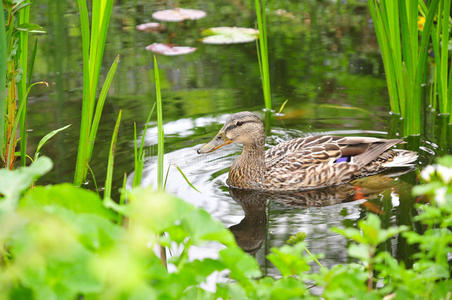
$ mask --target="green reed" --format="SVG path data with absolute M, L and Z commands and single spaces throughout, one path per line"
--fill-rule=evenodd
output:
M 1 13 L 0 16 L 0 155 L 2 156 L 2 160 L 4 160 L 3 154 L 5 147 L 5 122 L 4 117 L 6 114 L 6 78 L 7 62 L 6 39 L 6 31 L 4 19 L 4 13 Z
M 265 108 L 271 112 L 272 106 L 271 98 L 270 77 L 268 55 L 267 31 L 266 10 L 266 0 L 255 0 L 255 5 L 257 21 L 257 24 L 259 32 L 259 39 L 257 43 L 256 42 L 259 66 L 263 92 L 265 104 Z
M 434 72 L 430 104 L 441 113 L 451 114 L 451 104 L 448 100 L 448 90 L 450 86 L 448 75 L 448 57 L 447 48 L 449 37 L 449 14 L 444 12 L 450 11 L 450 0 L 432 0 L 427 7 L 423 1 L 401 0 L 369 0 L 369 6 L 382 56 L 387 82 L 391 109 L 394 113 L 402 116 L 404 120 L 404 135 L 419 134 L 421 130 L 421 113 L 424 107 L 422 102 L 423 88 L 427 82 L 427 75 L 429 71 L 428 54 L 432 46 L 435 58 Z M 437 106 L 436 95 L 439 91 L 439 100 Z M 434 23 L 435 19 L 442 21 Z
M 91 24 L 90 23 L 86 0 L 77 0 L 80 15 L 82 42 L 83 62 L 83 91 L 82 112 L 79 143 L 77 157 L 76 168 L 74 176 L 74 185 L 80 185 L 85 180 L 95 141 L 99 123 L 106 97 L 119 61 L 119 55 L 114 61 L 107 75 L 98 98 L 96 101 L 100 71 L 110 19 L 113 4 L 113 0 L 104 0 L 92 1 Z
M 107 166 L 107 170 L 105 182 L 104 199 L 111 199 L 111 195 L 113 176 L 114 160 L 119 130 L 119 128 L 121 120 L 122 110 L 120 110 L 117 118 L 112 137 L 110 147 Z
M 157 120 L 158 138 L 157 161 L 157 186 L 159 190 L 163 190 L 164 182 L 163 178 L 164 156 L 164 137 L 163 122 L 162 107 L 162 103 L 160 83 L 160 79 L 158 65 L 156 57 L 154 55 L 154 70 L 155 88 L 157 108 Z
M 137 140 L 136 123 L 134 123 L 134 176 L 133 187 L 139 186 L 141 182 L 143 166 L 144 166 L 144 140 L 148 127 L 151 118 L 155 108 L 156 104 L 155 102 L 151 109 L 145 122 L 145 126 L 142 135 L 140 143 L 140 145 L 138 148 Z
M 1 157 L 5 167 L 12 169 L 16 158 L 16 147 L 20 140 L 21 150 L 21 157 L 22 165 L 25 165 L 26 161 L 27 136 L 26 133 L 26 117 L 28 96 L 28 92 L 31 85 L 31 78 L 36 50 L 36 42 L 32 54 L 32 58 L 29 65 L 28 43 L 29 33 L 44 33 L 41 27 L 30 23 L 30 12 L 31 2 L 28 0 L 18 0 L 13 2 L 3 2 L 3 7 L 0 25 L 0 55 L 1 59 L 0 66 L 1 79 L 0 102 L 0 149 Z M 20 127 L 20 135 L 18 138 L 12 128 L 16 125 L 16 120 L 20 120 L 20 124 L 18 124 L 16 129 Z M 23 107 L 19 113 L 19 106 Z
M 159 191 L 164 191 L 163 169 L 164 165 L 164 133 L 163 124 L 162 103 L 160 82 L 160 78 L 157 60 L 154 55 L 154 74 L 155 86 L 157 113 L 158 144 L 157 159 L 157 186 Z M 167 267 L 166 250 L 164 246 L 160 245 L 160 258 L 161 262 L 166 269 Z
M 27 31 L 21 31 L 19 37 L 19 44 L 20 52 L 19 57 L 20 65 L 22 69 L 22 79 L 17 85 L 19 103 L 24 102 L 25 107 L 20 117 L 20 139 L 21 159 L 21 163 L 24 167 L 26 164 L 26 151 L 27 145 L 26 126 L 27 104 L 27 100 L 26 95 L 27 87 L 30 83 L 30 80 L 27 81 L 28 75 L 28 45 L 29 37 Z M 30 5 L 28 5 L 19 10 L 19 24 L 28 24 L 30 20 Z M 31 2 L 25 1 L 23 3 L 29 3 Z M 34 64 L 34 58 L 33 61 Z

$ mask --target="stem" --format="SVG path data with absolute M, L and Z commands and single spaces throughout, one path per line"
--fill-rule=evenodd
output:
M 373 288 L 373 260 L 375 249 L 372 247 L 370 247 L 369 250 L 369 255 L 368 272 L 368 291 L 371 291 Z

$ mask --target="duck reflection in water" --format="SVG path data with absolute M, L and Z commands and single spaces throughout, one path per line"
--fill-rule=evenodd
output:
M 263 191 L 229 188 L 229 192 L 232 198 L 240 204 L 244 212 L 245 216 L 239 223 L 234 225 L 229 228 L 235 237 L 237 243 L 244 251 L 253 255 L 261 248 L 265 240 L 267 229 L 267 205 L 269 201 L 273 201 L 283 205 L 289 209 L 295 208 L 320 207 L 332 205 L 364 199 L 372 196 L 394 186 L 394 179 L 383 175 L 377 175 L 369 177 L 365 181 L 361 179 L 355 181 L 351 183 L 333 187 L 295 192 L 277 193 L 263 192 Z M 358 202 L 369 208 L 366 204 L 372 204 L 369 202 L 362 202 Z

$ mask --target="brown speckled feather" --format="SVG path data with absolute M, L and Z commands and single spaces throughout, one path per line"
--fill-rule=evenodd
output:
M 287 190 L 296 190 L 323 187 L 342 184 L 356 177 L 377 173 L 384 169 L 382 163 L 394 157 L 390 150 L 382 157 L 378 157 L 384 152 L 394 145 L 403 141 L 401 140 L 391 140 L 363 137 L 314 136 L 304 138 L 299 138 L 284 142 L 266 151 L 265 155 L 266 171 L 265 183 L 266 189 Z M 352 156 L 351 162 L 333 163 L 342 156 Z

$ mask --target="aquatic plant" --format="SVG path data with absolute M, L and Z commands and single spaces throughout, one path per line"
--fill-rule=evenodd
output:
M 162 101 L 160 85 L 160 78 L 157 60 L 154 55 L 154 68 L 155 88 L 157 108 L 157 118 L 158 140 L 157 163 L 157 186 L 159 191 L 163 191 L 163 187 L 164 155 L 164 137 L 163 122 L 162 105 Z
M 259 31 L 255 29 L 251 28 L 233 27 L 214 27 L 203 30 L 201 34 L 203 35 L 202 42 L 206 44 L 227 44 L 246 43 L 254 41 L 259 37 Z
M 107 199 L 111 199 L 111 195 L 112 185 L 113 176 L 114 160 L 116 147 L 120 124 L 121 120 L 122 110 L 120 110 L 116 121 L 111 140 L 109 153 L 107 167 L 107 172 L 105 182 L 104 201 Z
M 259 39 L 257 43 L 257 50 L 259 66 L 263 92 L 265 104 L 265 108 L 269 111 L 271 111 L 272 107 L 271 97 L 270 78 L 269 64 L 268 57 L 267 24 L 266 17 L 266 0 L 255 0 L 255 5 L 257 20 L 257 24 L 259 32 Z
M 100 69 L 103 57 L 107 33 L 113 4 L 113 0 L 92 1 L 91 22 L 90 23 L 88 10 L 86 0 L 77 0 L 80 17 L 82 41 L 83 63 L 83 92 L 82 111 L 79 142 L 74 180 L 74 185 L 81 185 L 86 177 L 90 161 L 105 100 L 119 61 L 119 55 L 114 61 L 108 73 L 104 82 L 98 98 L 97 98 Z
M 142 177 L 142 172 L 144 165 L 144 141 L 148 127 L 150 121 L 156 105 L 156 103 L 154 103 L 151 109 L 145 122 L 145 126 L 143 130 L 140 144 L 138 147 L 137 138 L 136 123 L 134 123 L 134 178 L 132 186 L 136 187 L 140 185 Z
M 154 43 L 147 46 L 146 45 L 146 50 L 150 51 L 154 53 L 168 56 L 172 56 L 189 54 L 197 50 L 197 48 L 185 46 L 179 46 L 166 44 L 158 43 Z
M 6 114 L 6 78 L 7 62 L 6 39 L 6 30 L 4 22 L 4 15 L 3 12 L 0 16 L 0 152 L 3 161 L 4 159 L 3 155 L 5 146 L 5 121 L 3 116 L 7 115 Z
M 27 104 L 29 91 L 32 85 L 30 81 L 32 73 L 37 44 L 35 43 L 30 60 L 28 53 L 28 37 L 29 33 L 44 33 L 41 27 L 35 24 L 29 23 L 31 2 L 26 0 L 21 0 L 12 2 L 7 1 L 3 5 L 4 8 L 0 19 L 0 69 L 1 77 L 0 82 L 1 86 L 0 93 L 0 155 L 4 165 L 11 169 L 13 168 L 16 157 L 16 147 L 20 140 L 20 154 L 22 166 L 26 163 L 26 152 L 27 144 L 26 123 Z M 20 128 L 20 135 L 16 136 L 14 127 L 17 122 L 16 128 Z M 19 107 L 23 108 L 19 112 Z M 6 17 L 7 23 L 3 17 Z
M 421 130 L 421 112 L 423 108 L 422 100 L 423 88 L 427 83 L 427 76 L 429 69 L 427 62 L 430 48 L 433 48 L 435 64 L 434 64 L 432 89 L 429 101 L 433 108 L 444 114 L 452 114 L 452 106 L 449 102 L 448 90 L 451 86 L 448 77 L 448 49 L 450 16 L 449 15 L 451 0 L 442 1 L 436 0 L 429 1 L 428 7 L 423 1 L 413 1 L 369 0 L 368 4 L 374 25 L 383 60 L 390 100 L 391 109 L 394 113 L 399 114 L 404 118 L 404 134 L 419 134 Z M 438 22 L 434 22 L 436 18 Z
M 152 15 L 153 18 L 160 21 L 173 22 L 182 22 L 186 20 L 197 20 L 205 17 L 206 15 L 205 11 L 193 9 L 177 8 L 173 8 L 175 9 L 170 9 L 158 11 L 154 12 Z
M 47 298 L 70 299 L 81 296 L 112 299 L 125 298 L 188 299 L 303 299 L 391 298 L 398 299 L 448 299 L 451 289 L 451 267 L 448 260 L 452 242 L 452 183 L 450 173 L 452 157 L 440 158 L 437 165 L 425 168 L 420 175 L 425 184 L 413 191 L 417 195 L 432 195 L 439 188 L 446 188 L 443 201 L 433 200 L 431 204 L 418 204 L 419 215 L 414 220 L 420 222 L 423 234 L 409 230 L 406 226 L 385 228 L 378 216 L 372 214 L 358 222 L 358 228 L 350 227 L 335 230 L 351 241 L 347 252 L 355 261 L 330 268 L 321 267 L 319 271 L 311 270 L 311 262 L 315 261 L 317 255 L 305 255 L 304 235 L 300 234 L 289 240 L 293 244 L 271 249 L 267 258 L 281 273 L 281 277 L 262 276 L 256 260 L 238 247 L 231 232 L 202 209 L 193 206 L 176 197 L 147 188 L 136 188 L 128 192 L 129 203 L 112 206 L 113 211 L 105 207 L 106 203 L 95 193 L 67 184 L 29 188 L 34 181 L 52 168 L 52 161 L 46 157 L 39 157 L 31 166 L 12 171 L 0 169 L 0 226 L 4 229 L 0 233 L 0 286 L 2 299 L 20 298 L 33 299 Z M 397 261 L 389 252 L 383 251 L 380 245 L 394 236 L 404 236 L 409 244 L 416 245 L 418 250 L 413 257 L 414 263 L 411 267 Z M 213 242 L 223 244 L 217 258 L 190 259 L 189 255 L 191 247 Z M 227 270 L 232 281 L 217 283 L 213 291 L 200 288 L 212 273 Z M 172 271 L 168 272 L 162 265 L 157 249 L 159 244 L 174 248 L 171 259 Z M 129 220 L 127 228 L 121 225 L 117 216 L 125 216 Z M 321 287 L 320 296 L 310 289 L 313 285 Z

